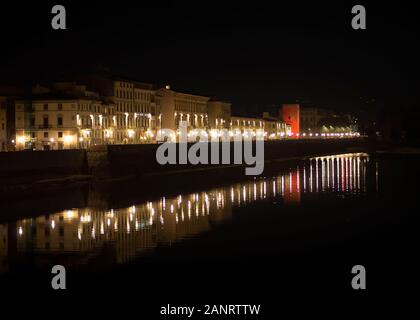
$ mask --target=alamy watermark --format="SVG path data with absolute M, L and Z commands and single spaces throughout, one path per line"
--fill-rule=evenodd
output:
M 354 265 L 352 269 L 352 274 L 356 274 L 355 275 L 352 279 L 351 284 L 353 289 L 357 290 L 362 289 L 362 290 L 366 289 L 366 270 L 364 266 L 360 265 Z
M 156 154 L 156 159 L 158 163 L 162 165 L 171 164 L 190 164 L 194 165 L 201 164 L 231 164 L 240 165 L 245 164 L 252 167 L 248 167 L 244 170 L 246 175 L 259 175 L 263 173 L 264 169 L 264 138 L 265 134 L 263 129 L 239 131 L 234 132 L 224 129 L 210 132 L 210 141 L 209 134 L 204 130 L 193 130 L 188 133 L 187 125 L 187 121 L 180 121 L 179 130 L 163 129 L 158 131 L 157 140 L 163 142 L 158 148 Z M 231 157 L 231 145 L 233 145 L 233 164 Z M 187 143 L 192 141 L 196 141 L 191 146 Z M 253 151 L 255 145 L 255 154 Z
M 66 8 L 62 5 L 54 5 L 52 8 L 51 13 L 55 15 L 52 17 L 51 25 L 54 30 L 63 30 L 67 29 L 66 24 Z M 351 21 L 351 25 L 354 30 L 366 29 L 366 8 L 362 5 L 354 5 L 352 8 L 351 13 L 355 15 Z
M 54 290 L 62 290 L 66 289 L 66 270 L 64 266 L 60 265 L 56 265 L 52 267 L 51 273 L 56 275 L 51 279 L 51 285 Z
M 51 25 L 54 30 L 58 30 L 62 29 L 62 30 L 66 29 L 66 10 L 64 6 L 62 5 L 56 5 L 52 7 L 51 13 L 56 15 L 52 18 Z
M 352 20 L 351 23 L 353 29 L 356 30 L 362 29 L 362 30 L 366 29 L 366 10 L 364 6 L 362 5 L 356 5 L 352 7 L 352 14 L 356 14 L 355 15 Z

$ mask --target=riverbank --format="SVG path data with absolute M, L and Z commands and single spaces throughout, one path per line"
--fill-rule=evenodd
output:
M 0 211 L 0 221 L 29 216 L 27 212 L 35 212 L 41 214 L 46 212 L 63 210 L 74 207 L 100 207 L 105 209 L 113 207 L 122 207 L 134 202 L 140 202 L 144 200 L 157 198 L 164 194 L 175 194 L 200 189 L 216 187 L 253 178 L 244 174 L 245 166 L 240 165 L 210 166 L 154 166 L 155 170 L 150 170 L 154 163 L 146 165 L 148 161 L 152 162 L 150 157 L 155 156 L 152 152 L 156 146 L 148 145 L 144 146 L 114 146 L 104 153 L 104 149 L 99 148 L 94 151 L 87 151 L 86 159 L 90 165 L 84 164 L 86 171 L 72 167 L 82 172 L 78 174 L 58 174 L 55 170 L 54 174 L 17 175 L 17 178 L 1 176 Z M 267 144 L 264 172 L 262 176 L 269 176 L 276 175 L 280 170 L 293 168 L 301 160 L 307 157 L 354 152 L 366 152 L 372 149 L 365 141 L 361 140 L 353 143 L 330 146 L 315 150 L 316 144 L 311 144 L 295 142 L 287 144 Z M 95 154 L 96 164 L 92 161 L 92 154 Z M 136 165 L 135 158 L 140 163 Z
M 365 152 L 374 158 L 402 157 L 391 153 L 392 149 L 388 152 L 382 147 L 380 152 L 366 144 L 356 147 L 344 148 L 335 152 L 317 152 L 309 155 L 284 157 L 265 161 L 264 175 L 253 178 L 244 174 L 244 166 L 239 165 L 231 166 L 205 166 L 197 168 L 176 168 L 179 170 L 163 170 L 159 172 L 144 172 L 140 174 L 134 174 L 99 176 L 82 174 L 78 175 L 58 176 L 46 179 L 42 176 L 32 177 L 33 181 L 10 185 L 0 184 L 4 191 L 0 195 L 0 222 L 21 218 L 30 217 L 34 214 L 45 214 L 73 208 L 88 207 L 105 209 L 128 206 L 133 203 L 139 203 L 146 200 L 158 199 L 164 195 L 175 195 L 222 186 L 231 183 L 237 183 L 251 179 L 275 176 L 280 172 L 296 168 L 302 160 L 316 156 L 361 152 Z M 408 155 L 411 159 L 413 155 Z
M 0 223 L 56 212 L 67 210 L 71 208 L 79 208 L 86 207 L 107 210 L 111 208 L 121 208 L 146 201 L 158 200 L 163 196 L 176 196 L 182 193 L 191 193 L 197 190 L 206 190 L 253 179 L 261 179 L 261 177 L 252 177 L 244 175 L 244 169 L 241 165 L 222 168 L 212 167 L 193 170 L 186 170 L 170 171 L 156 175 L 151 173 L 140 176 L 133 175 L 101 179 L 96 179 L 91 176 L 80 176 L 72 178 L 54 179 L 45 183 L 35 182 L 31 185 L 15 186 L 9 194 L 5 193 L 0 195 Z M 305 158 L 292 157 L 273 161 L 267 161 L 265 165 L 264 177 L 276 176 L 280 172 L 294 168 L 298 165 L 299 161 Z
M 66 187 L 73 184 L 89 183 L 90 181 L 103 182 L 123 181 L 136 178 L 145 178 L 152 177 L 159 179 L 164 176 L 181 174 L 186 175 L 204 174 L 209 171 L 211 175 L 222 169 L 224 173 L 228 171 L 244 175 L 245 165 L 210 165 L 176 164 L 160 165 L 156 160 L 156 151 L 159 145 L 153 144 L 145 144 L 143 145 L 119 145 L 97 146 L 87 150 L 74 150 L 0 153 L 0 198 L 4 198 L 49 192 L 56 188 Z M 317 155 L 339 153 L 365 151 L 374 149 L 365 139 L 314 140 L 297 140 L 269 141 L 264 144 L 264 159 L 266 164 Z M 229 158 L 233 160 L 233 144 L 231 144 Z

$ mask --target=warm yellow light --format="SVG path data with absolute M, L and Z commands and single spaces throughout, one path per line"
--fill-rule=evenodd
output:
M 64 138 L 65 143 L 69 144 L 72 143 L 73 139 L 73 136 L 69 135 L 65 135 Z
M 216 130 L 212 130 L 211 129 L 210 134 L 212 138 L 216 138 L 220 135 L 218 135 L 218 131 Z
M 112 133 L 112 129 L 108 129 L 104 131 L 105 133 L 105 137 L 107 138 L 111 137 L 113 132 Z
M 130 138 L 132 138 L 133 137 L 135 133 L 134 130 L 130 129 L 127 130 L 128 136 Z
M 72 210 L 68 210 L 66 213 L 66 219 L 68 220 L 72 220 L 75 216 L 75 212 Z
M 17 138 L 17 142 L 20 144 L 24 144 L 25 142 L 25 137 L 23 136 L 18 136 Z

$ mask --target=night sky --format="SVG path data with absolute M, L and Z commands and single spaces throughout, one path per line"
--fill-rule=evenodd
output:
M 419 76 L 418 21 L 414 5 L 408 2 L 391 6 L 384 2 L 376 4 L 359 1 L 335 4 L 323 1 L 301 2 L 272 2 L 184 1 L 116 1 L 111 4 L 105 1 L 68 2 L 45 1 L 41 4 L 35 1 L 24 5 L 15 0 L 16 4 L 0 3 L 0 79 L 2 83 L 50 81 L 80 71 L 105 71 L 139 80 L 158 84 L 169 83 L 177 90 L 218 97 L 231 101 L 235 112 L 244 114 L 277 108 L 281 103 L 300 101 L 308 104 L 335 108 L 339 110 L 354 110 L 362 108 L 379 108 L 391 109 L 418 105 Z M 52 16 L 50 12 L 53 4 L 64 4 L 67 10 L 67 30 L 54 31 L 50 26 Z M 356 4 L 364 4 L 367 11 L 367 30 L 352 30 L 351 25 L 351 7 Z

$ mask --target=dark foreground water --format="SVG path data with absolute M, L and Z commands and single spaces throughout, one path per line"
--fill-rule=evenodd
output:
M 216 296 L 237 295 L 249 297 L 259 297 L 290 288 L 341 289 L 351 290 L 351 270 L 354 265 L 364 265 L 367 273 L 367 286 L 370 291 L 379 291 L 411 288 L 418 282 L 419 234 L 417 199 L 420 173 L 418 157 L 373 158 L 366 154 L 346 154 L 303 160 L 273 175 L 221 187 L 147 201 L 122 208 L 109 208 L 93 190 L 89 195 L 90 206 L 49 213 L 0 225 L 0 282 L 2 290 L 51 291 L 51 266 L 59 264 L 67 268 L 67 290 L 89 289 L 96 294 L 118 295 L 130 292 L 140 296 Z

